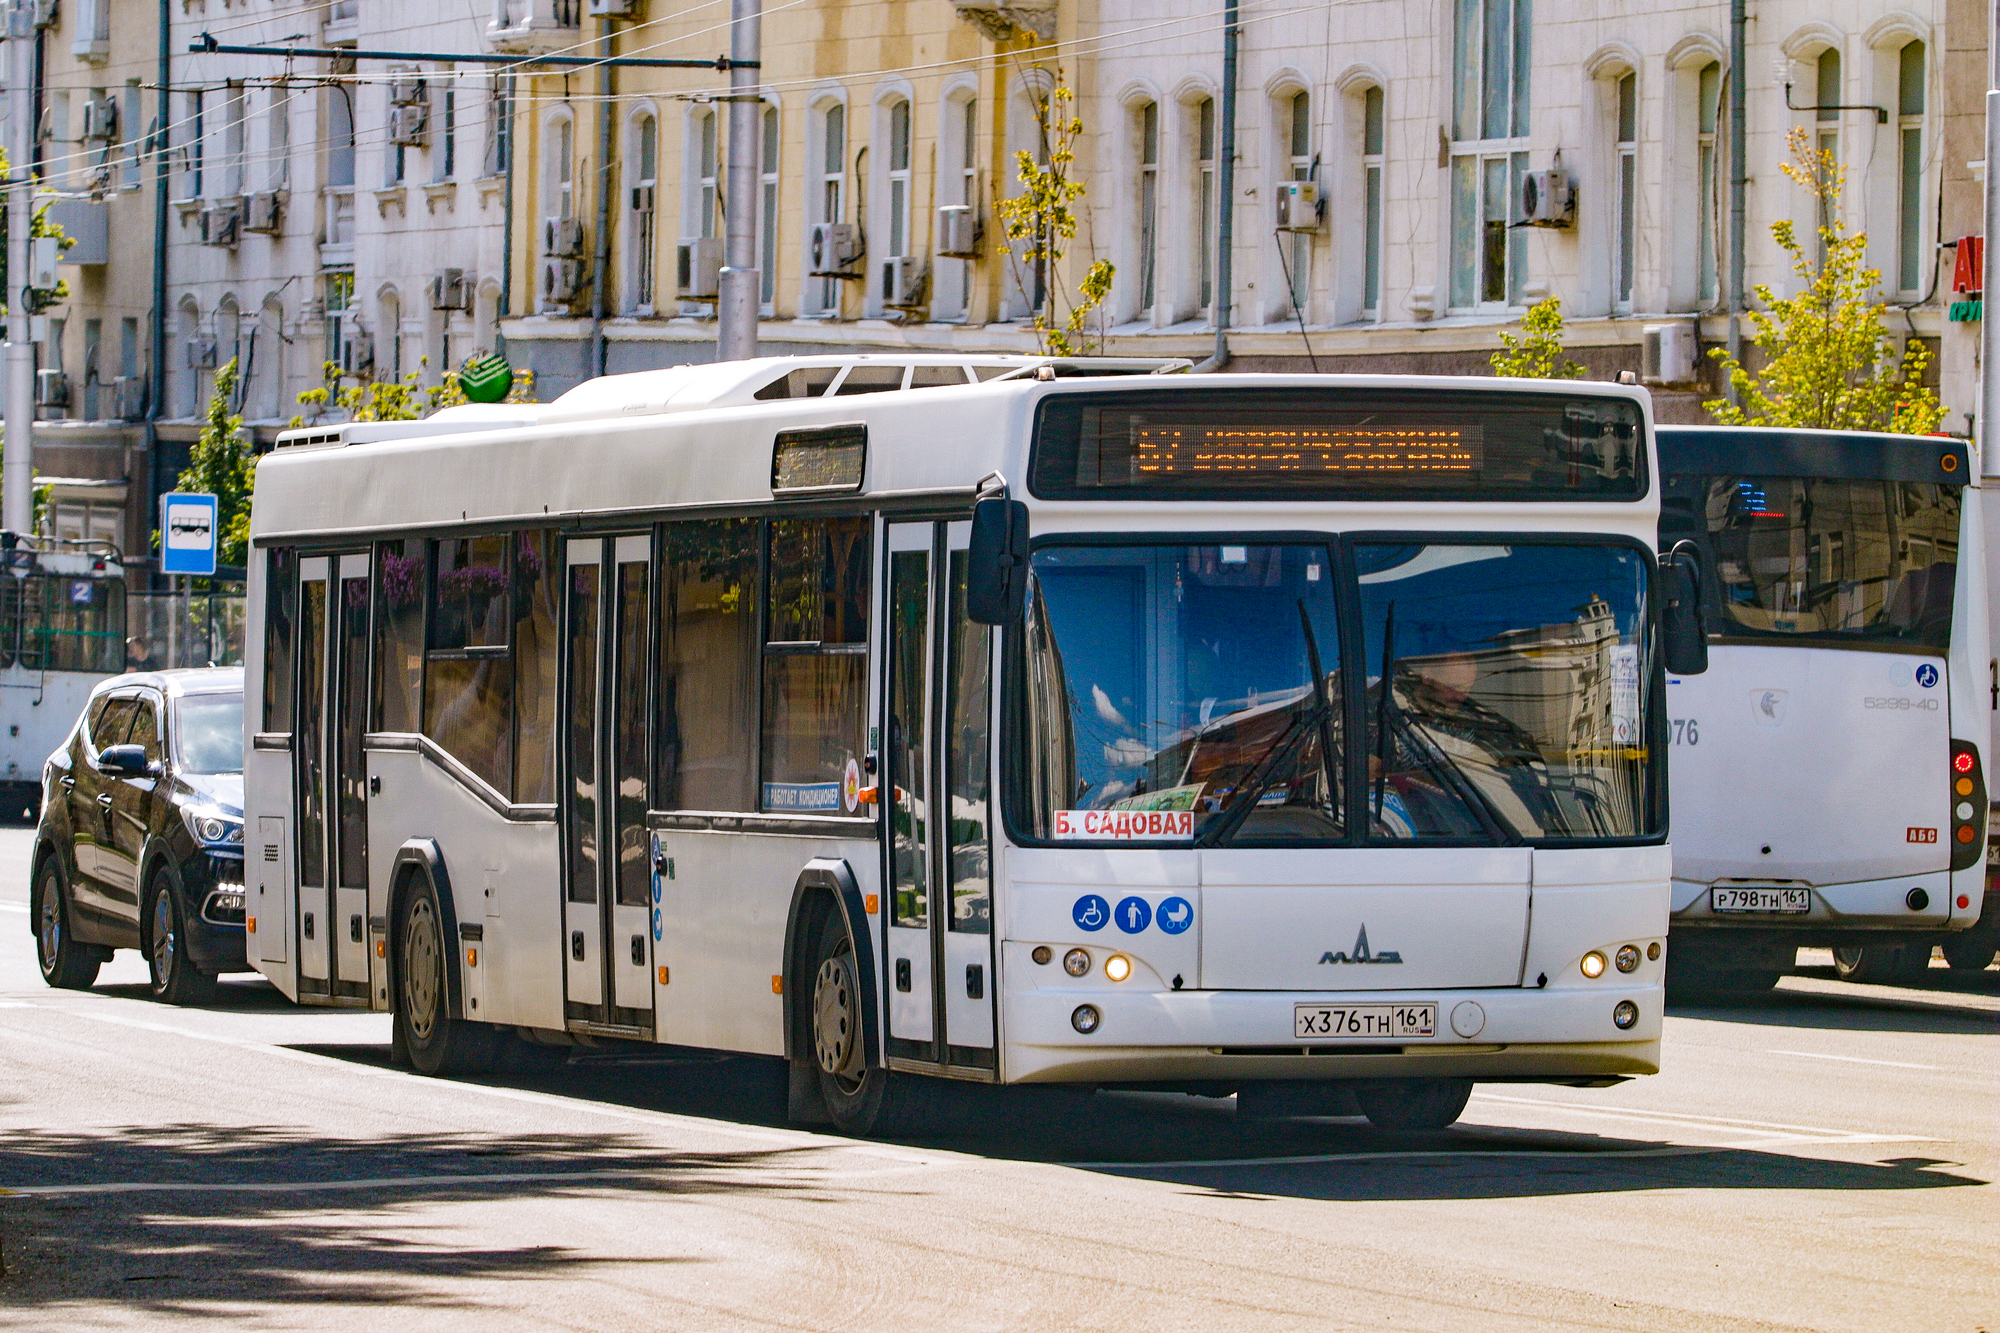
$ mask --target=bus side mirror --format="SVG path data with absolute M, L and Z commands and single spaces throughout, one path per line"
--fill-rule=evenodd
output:
M 1025 602 L 1029 528 L 1027 507 L 1020 502 L 991 496 L 975 503 L 967 560 L 966 608 L 969 620 L 995 626 L 1017 622 L 1022 616 Z
M 1708 649 L 1701 585 L 1701 567 L 1693 543 L 1684 541 L 1659 556 L 1660 586 L 1663 593 L 1660 626 L 1665 669 L 1670 675 L 1685 676 L 1705 673 L 1708 668 Z

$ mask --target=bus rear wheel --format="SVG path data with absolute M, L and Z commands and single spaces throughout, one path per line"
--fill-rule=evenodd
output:
M 1928 975 L 1932 946 L 1928 943 L 1905 945 L 1878 945 L 1838 947 L 1833 950 L 1835 972 L 1840 979 L 1858 984 L 1914 986 L 1922 983 Z
M 1459 1079 L 1415 1079 L 1361 1083 L 1354 1086 L 1354 1097 L 1364 1115 L 1378 1129 L 1403 1132 L 1442 1130 L 1456 1121 L 1464 1110 L 1472 1090 L 1472 1081 Z
M 493 1027 L 451 1017 L 446 970 L 453 958 L 433 889 L 426 880 L 405 895 L 397 931 L 397 992 L 394 1019 L 397 1040 L 416 1072 L 430 1076 L 474 1074 L 490 1070 L 496 1056 L 497 1040 Z
M 1991 964 L 2000 947 L 1996 947 L 1996 937 L 1980 927 L 1952 939 L 1940 946 L 1948 966 L 1955 971 L 1982 971 Z

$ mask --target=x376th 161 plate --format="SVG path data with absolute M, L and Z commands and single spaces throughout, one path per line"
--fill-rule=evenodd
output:
M 1299 1038 L 1413 1038 L 1434 1036 L 1436 1031 L 1436 1004 L 1432 1002 L 1398 1004 L 1351 1004 L 1295 1003 L 1295 1036 Z
M 1720 913 L 1761 913 L 1804 914 L 1811 910 L 1811 890 L 1804 888 L 1765 887 L 1713 887 L 1711 891 L 1711 910 Z

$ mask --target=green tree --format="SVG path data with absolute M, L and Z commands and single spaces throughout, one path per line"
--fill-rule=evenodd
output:
M 1110 294 L 1116 269 L 1108 260 L 1096 259 L 1087 268 L 1072 298 L 1057 279 L 1079 224 L 1073 204 L 1085 194 L 1085 183 L 1072 177 L 1075 139 L 1084 127 L 1073 109 L 1074 94 L 1060 77 L 1051 90 L 1033 103 L 1040 141 L 1046 150 L 1046 161 L 1027 150 L 1017 151 L 1017 174 L 1023 193 L 997 203 L 1008 243 L 1026 243 L 1015 251 L 1014 278 L 1028 296 L 1028 282 L 1035 281 L 1043 293 L 1032 324 L 1039 350 L 1046 355 L 1088 355 L 1092 348 L 1083 331 L 1088 318 Z
M 335 362 L 323 362 L 323 385 L 301 392 L 296 399 L 308 412 L 291 418 L 290 425 L 296 427 L 315 423 L 329 411 L 339 411 L 351 422 L 418 420 L 444 407 L 466 404 L 468 400 L 459 385 L 459 370 L 446 369 L 440 384 L 426 387 L 420 384 L 421 369 L 409 372 L 400 380 L 375 380 L 372 375 L 355 377 L 344 373 Z M 504 401 L 510 403 L 535 403 L 533 370 L 516 369 L 514 383 Z M 420 358 L 419 367 L 427 365 L 428 358 Z
M 218 565 L 242 566 L 246 564 L 256 460 L 242 434 L 242 417 L 229 411 L 239 371 L 235 358 L 217 371 L 200 436 L 191 451 L 189 467 L 177 478 L 179 491 L 215 494 L 218 499 Z
M 1899 360 L 1885 321 L 1886 307 L 1874 298 L 1880 284 L 1880 272 L 1866 266 L 1866 234 L 1848 233 L 1839 213 L 1845 174 L 1831 154 L 1820 151 L 1804 129 L 1794 128 L 1788 140 L 1793 160 L 1782 164 L 1783 172 L 1813 197 L 1822 220 L 1817 229 L 1818 253 L 1810 252 L 1790 219 L 1772 223 L 1772 233 L 1802 286 L 1796 296 L 1780 299 L 1763 283 L 1753 289 L 1764 310 L 1752 309 L 1753 342 L 1765 356 L 1761 373 L 1754 375 L 1720 348 L 1710 351 L 1726 372 L 1738 401 L 1717 398 L 1703 405 L 1721 424 L 1885 431 L 1916 434 L 1934 432 L 1945 414 L 1934 391 L 1921 382 L 1930 360 L 1929 350 L 1915 338 L 1905 342 Z
M 1491 353 L 1490 361 L 1495 376 L 1544 379 L 1577 378 L 1586 374 L 1585 366 L 1565 358 L 1564 335 L 1565 323 L 1559 297 L 1552 295 L 1530 307 L 1523 316 L 1520 336 L 1502 330 L 1499 335 L 1505 349 Z

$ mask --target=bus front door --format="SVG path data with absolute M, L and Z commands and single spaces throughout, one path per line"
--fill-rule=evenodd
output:
M 997 1077 L 995 973 L 992 939 L 990 743 L 992 643 L 989 629 L 965 617 L 965 562 L 969 523 L 898 523 L 888 527 L 889 588 L 882 777 L 886 884 L 890 887 L 885 971 L 890 1057 L 896 1063 L 978 1077 Z
M 572 538 L 567 542 L 560 786 L 564 873 L 565 994 L 567 1023 L 578 1030 L 607 1029 L 651 1038 L 654 1028 L 650 919 L 651 861 L 645 815 L 648 805 L 648 640 L 651 566 L 650 536 Z
M 299 890 L 296 901 L 300 992 L 364 1001 L 370 996 L 366 777 L 362 738 L 366 728 L 369 656 L 370 556 L 364 551 L 301 559 L 299 644 L 296 707 L 296 771 Z

